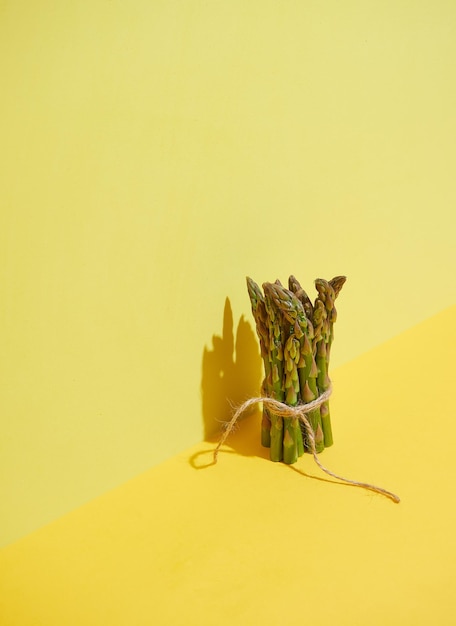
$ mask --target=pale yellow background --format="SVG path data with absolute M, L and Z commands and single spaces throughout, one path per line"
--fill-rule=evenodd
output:
M 1 542 L 7 544 L 199 441 L 207 430 L 227 414 L 226 390 L 238 400 L 257 391 L 260 375 L 244 282 L 246 273 L 261 282 L 294 273 L 309 287 L 316 276 L 349 275 L 349 281 L 340 299 L 334 368 L 455 302 L 454 209 L 456 8 L 453 1 L 316 2 L 198 1 L 0 1 L 0 203 L 0 338 L 1 342 L 0 449 Z M 228 387 L 213 389 L 213 366 L 230 370 Z M 239 348 L 236 361 L 230 361 L 234 344 Z M 430 365 L 423 342 L 423 365 Z

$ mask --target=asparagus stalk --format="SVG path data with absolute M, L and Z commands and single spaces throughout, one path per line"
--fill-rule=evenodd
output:
M 270 390 L 270 371 L 269 348 L 269 340 L 268 317 L 263 295 L 258 285 L 251 278 L 247 277 L 247 286 L 250 299 L 253 316 L 256 324 L 256 329 L 259 339 L 261 356 L 263 360 L 265 375 L 262 385 L 262 394 L 267 397 L 271 395 Z M 267 407 L 263 406 L 261 429 L 261 442 L 264 447 L 270 447 L 271 443 L 271 420 Z
M 324 313 L 322 316 L 322 338 L 317 347 L 318 386 L 321 393 L 329 388 L 330 384 L 329 373 L 328 375 L 330 351 L 334 333 L 333 328 L 337 315 L 334 303 L 336 296 L 340 291 L 345 281 L 345 277 L 335 277 L 332 283 L 322 279 L 316 279 L 315 283 L 318 293 L 316 304 Z M 333 440 L 330 416 L 329 402 L 322 403 L 321 410 L 322 424 L 324 436 L 324 442 L 326 447 L 333 445 Z
M 329 281 L 329 283 L 333 289 L 334 293 L 333 307 L 330 320 L 330 335 L 328 347 L 328 363 L 329 361 L 329 356 L 334 337 L 334 329 L 333 331 L 334 324 L 337 318 L 337 311 L 334 305 L 334 301 L 338 296 L 342 288 L 346 281 L 346 276 L 336 276 Z
M 261 429 L 261 444 L 265 447 L 271 447 L 271 420 L 268 408 L 265 406 L 263 406 L 262 414 Z M 262 397 L 269 397 L 269 392 L 267 386 L 267 382 L 266 377 L 263 381 L 261 389 Z
M 318 372 L 315 360 L 316 354 L 314 349 L 308 349 L 306 341 L 307 366 L 303 376 L 306 381 L 302 389 L 302 397 L 305 402 L 309 402 L 317 398 L 319 394 L 317 383 L 317 378 Z M 290 288 L 295 294 L 302 304 L 307 317 L 310 330 L 307 334 L 311 340 L 315 335 L 310 320 L 313 320 L 314 312 L 314 308 L 311 300 L 296 278 L 293 275 L 289 277 L 289 284 Z M 321 408 L 316 410 L 309 415 L 310 420 L 313 427 L 315 438 L 315 444 L 317 452 L 321 452 L 324 448 L 324 438 L 322 426 L 322 414 Z M 302 428 L 303 436 L 307 436 L 304 428 Z M 308 444 L 306 448 L 310 451 Z
M 268 317 L 268 323 L 269 333 L 268 340 L 269 352 L 270 372 L 269 376 L 271 397 L 281 402 L 284 402 L 283 371 L 283 359 L 282 332 L 280 322 L 280 318 L 272 300 L 268 288 L 269 282 L 263 285 L 265 306 Z M 271 461 L 281 461 L 283 457 L 283 418 L 270 412 L 271 426 L 270 455 Z
M 284 386 L 286 395 L 285 402 L 291 406 L 297 406 L 299 398 L 299 380 L 297 366 L 300 359 L 300 343 L 294 334 L 290 334 L 284 348 L 285 378 Z M 284 418 L 283 457 L 285 463 L 290 464 L 295 463 L 304 450 L 302 436 L 297 417 Z
M 299 380 L 297 366 L 300 360 L 300 343 L 294 333 L 294 327 L 296 315 L 292 305 L 290 306 L 287 291 L 277 280 L 274 284 L 268 284 L 265 288 L 281 317 L 281 323 L 284 330 L 284 380 L 285 402 L 291 406 L 297 406 L 299 399 Z M 296 417 L 283 418 L 284 425 L 283 448 L 283 459 L 285 463 L 291 464 L 295 462 L 299 456 L 303 454 L 304 448 L 299 422 Z

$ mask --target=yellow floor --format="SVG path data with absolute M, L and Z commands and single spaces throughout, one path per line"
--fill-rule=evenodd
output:
M 225 447 L 216 466 L 209 465 L 212 443 L 202 443 L 8 547 L 0 553 L 0 623 L 4 626 L 161 626 L 270 625 L 333 624 L 337 626 L 448 625 L 456 623 L 456 596 L 454 589 L 456 554 L 456 520 L 454 498 L 456 425 L 453 390 L 456 313 L 455 306 L 333 372 L 334 393 L 331 403 L 336 444 L 321 455 L 321 460 L 334 471 L 355 479 L 374 482 L 401 495 L 401 504 L 360 489 L 330 482 L 307 455 L 294 467 L 271 463 L 258 442 L 258 412 L 245 419 Z

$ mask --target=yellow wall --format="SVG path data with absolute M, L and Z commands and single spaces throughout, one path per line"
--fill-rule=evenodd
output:
M 244 280 L 247 273 L 260 282 L 295 273 L 309 288 L 315 276 L 349 275 L 341 297 L 333 363 L 335 367 L 455 302 L 454 208 L 456 7 L 452 1 L 323 2 L 90 0 L 73 2 L 25 1 L 0 3 L 1 138 L 0 169 L 1 504 L 1 541 L 9 542 L 199 440 L 226 414 L 225 392 L 241 398 L 256 391 L 260 373 Z M 214 367 L 225 370 L 225 381 L 214 374 Z

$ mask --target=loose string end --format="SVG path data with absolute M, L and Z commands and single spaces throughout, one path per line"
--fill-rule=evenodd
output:
M 296 417 L 302 422 L 305 427 L 314 461 L 323 472 L 339 481 L 375 492 L 388 498 L 395 503 L 400 503 L 399 496 L 387 490 L 373 484 L 356 481 L 337 475 L 322 464 L 317 454 L 313 429 L 307 417 L 307 413 L 319 407 L 324 402 L 328 400 L 332 391 L 331 387 L 311 402 L 293 407 L 268 397 L 257 397 L 249 399 L 239 406 L 229 422 L 227 422 L 223 433 L 213 453 L 213 464 L 217 463 L 219 451 L 236 424 L 240 416 L 250 407 L 261 402 L 278 415 L 285 417 Z

